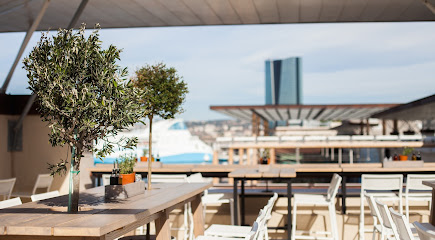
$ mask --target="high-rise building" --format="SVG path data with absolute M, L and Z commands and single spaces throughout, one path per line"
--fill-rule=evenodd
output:
M 268 60 L 265 62 L 266 90 L 266 105 L 287 105 L 302 104 L 302 60 L 298 57 L 292 57 L 287 59 L 279 60 Z

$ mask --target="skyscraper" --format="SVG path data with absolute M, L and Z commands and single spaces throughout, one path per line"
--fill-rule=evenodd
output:
M 302 60 L 298 57 L 292 57 L 287 59 L 279 60 L 268 60 L 265 62 L 266 92 L 266 105 L 294 105 L 302 104 Z

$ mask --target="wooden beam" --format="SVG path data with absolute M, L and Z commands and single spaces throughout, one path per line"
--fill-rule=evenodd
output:
M 229 150 L 228 157 L 228 164 L 231 164 L 229 165 L 233 164 L 233 158 L 234 150 L 233 148 L 229 148 L 228 152 Z
M 243 148 L 239 148 L 239 165 L 244 165 L 243 159 L 244 153 L 244 149 Z
M 203 207 L 201 197 L 200 195 L 196 195 L 195 199 L 191 202 L 191 206 L 193 215 L 194 229 L 194 236 L 195 238 L 199 236 L 200 235 L 204 235 L 204 222 Z M 169 238 L 166 239 L 170 239 L 170 236 Z
M 270 164 L 275 164 L 276 162 L 276 155 L 275 148 L 271 148 L 270 151 Z

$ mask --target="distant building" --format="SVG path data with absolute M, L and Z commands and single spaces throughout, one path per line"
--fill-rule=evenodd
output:
M 301 58 L 297 57 L 286 58 L 288 59 L 278 60 L 267 60 L 265 63 L 265 76 L 266 88 L 265 86 L 266 94 L 266 105 L 297 105 L 302 104 L 302 63 Z

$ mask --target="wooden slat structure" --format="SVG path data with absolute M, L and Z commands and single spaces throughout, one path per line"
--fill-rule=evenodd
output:
M 203 233 L 203 226 L 201 198 L 202 192 L 210 187 L 210 183 L 166 183 L 164 184 L 155 184 L 155 189 L 148 191 L 143 194 L 120 201 L 104 201 L 104 187 L 94 188 L 81 193 L 80 200 L 81 211 L 76 214 L 68 214 L 66 210 L 68 199 L 67 195 L 41 201 L 29 203 L 14 207 L 0 210 L 0 239 L 113 239 L 121 236 L 156 219 L 157 239 L 164 240 L 169 239 L 170 234 L 169 230 L 168 215 L 173 209 L 191 201 L 195 220 L 195 237 Z

